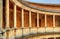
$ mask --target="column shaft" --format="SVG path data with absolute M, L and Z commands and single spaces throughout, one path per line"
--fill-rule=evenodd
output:
M 3 19 L 3 3 L 2 5 L 3 0 L 0 0 L 0 29 L 2 29 L 2 25 Z
M 37 27 L 39 27 L 39 13 L 37 13 Z
M 56 37 L 53 38 L 56 39 Z
M 29 27 L 33 27 L 31 25 L 31 11 L 29 11 Z
M 17 22 L 16 17 L 16 13 L 17 15 L 16 10 L 16 5 L 14 3 L 14 28 L 16 28 L 16 20 Z
M 22 28 L 24 28 L 24 9 L 22 9 Z
M 9 0 L 6 0 L 6 27 L 9 27 Z
M 45 27 L 47 27 L 47 15 L 45 13 Z
M 53 15 L 53 27 L 55 27 L 55 15 Z

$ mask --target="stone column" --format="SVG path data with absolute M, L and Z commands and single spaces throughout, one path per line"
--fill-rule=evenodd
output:
M 31 11 L 29 11 L 29 27 L 33 27 L 31 25 Z
M 24 28 L 24 9 L 22 9 L 22 28 Z
M 53 27 L 55 27 L 55 15 L 53 15 Z
M 17 27 L 16 23 L 17 19 L 16 21 L 16 5 L 14 3 L 14 28 L 17 28 L 16 25 Z
M 47 25 L 47 15 L 45 13 L 45 31 L 46 33 Z
M 56 39 L 56 37 L 53 38 Z
M 29 11 L 29 33 L 31 33 L 32 24 L 31 23 L 32 20 L 31 11 Z
M 2 15 L 3 16 L 2 12 L 3 14 L 3 0 L 0 0 L 0 29 L 2 29 L 2 17 L 3 19 Z
M 47 27 L 47 15 L 45 13 L 45 27 Z
M 3 37 L 1 33 L 3 33 L 2 30 L 3 32 L 2 28 L 2 26 L 3 16 L 2 18 L 3 14 L 3 0 L 0 0 L 0 39 L 3 39 Z
M 39 27 L 39 13 L 37 13 L 37 27 Z
M 9 0 L 6 0 L 6 28 L 9 28 Z

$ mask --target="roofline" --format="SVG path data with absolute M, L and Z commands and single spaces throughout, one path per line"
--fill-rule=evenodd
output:
M 55 7 L 60 7 L 60 4 L 52 4 L 40 3 L 34 2 L 26 1 L 22 0 L 22 1 L 32 3 L 44 6 L 53 6 L 51 7 L 57 6 Z
M 31 8 L 41 11 L 48 12 L 56 13 L 60 13 L 60 10 L 47 10 L 43 8 L 39 8 L 33 7 L 27 4 L 28 3 L 22 0 L 17 0 L 19 1 L 24 5 Z

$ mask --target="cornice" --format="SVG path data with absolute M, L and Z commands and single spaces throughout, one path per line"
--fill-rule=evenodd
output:
M 38 8 L 34 6 L 31 6 L 26 2 L 22 0 L 17 0 L 19 1 L 24 5 L 31 8 L 38 10 L 45 12 L 49 12 L 56 13 L 60 13 L 60 10 L 48 10 L 44 8 Z M 41 4 L 42 5 L 46 6 L 47 5 Z M 51 4 L 51 6 L 52 6 L 52 5 Z

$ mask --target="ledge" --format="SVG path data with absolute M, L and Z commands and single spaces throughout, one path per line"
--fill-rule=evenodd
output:
M 11 29 L 8 31 L 10 36 L 10 33 L 12 35 L 11 38 L 15 35 L 12 34 L 15 33 L 11 31 L 16 30 L 17 34 L 16 32 L 16 37 L 14 38 L 19 38 L 24 39 L 34 37 L 38 36 L 42 36 L 43 34 L 43 36 L 50 35 L 54 35 L 58 34 L 60 37 L 60 32 L 53 32 L 55 31 L 51 32 L 38 32 L 35 27 L 33 30 L 33 28 L 29 29 L 31 28 L 26 28 L 14 29 L 15 28 Z M 39 31 L 41 31 L 40 28 Z M 6 30 L 5 34 L 7 32 Z M 34 33 L 32 32 L 35 31 Z M 45 29 L 44 31 L 46 31 Z M 3 33 L 3 35 L 4 35 L 4 34 Z
M 50 32 L 52 33 L 46 32 L 48 33 L 39 33 L 31 34 L 20 37 L 15 37 L 18 39 L 18 38 L 23 39 L 32 38 L 33 37 L 44 36 L 49 35 L 47 36 L 51 35 L 54 35 L 59 34 L 60 36 L 60 33 L 56 32 Z M 53 37 L 54 37 L 55 36 L 53 36 Z

